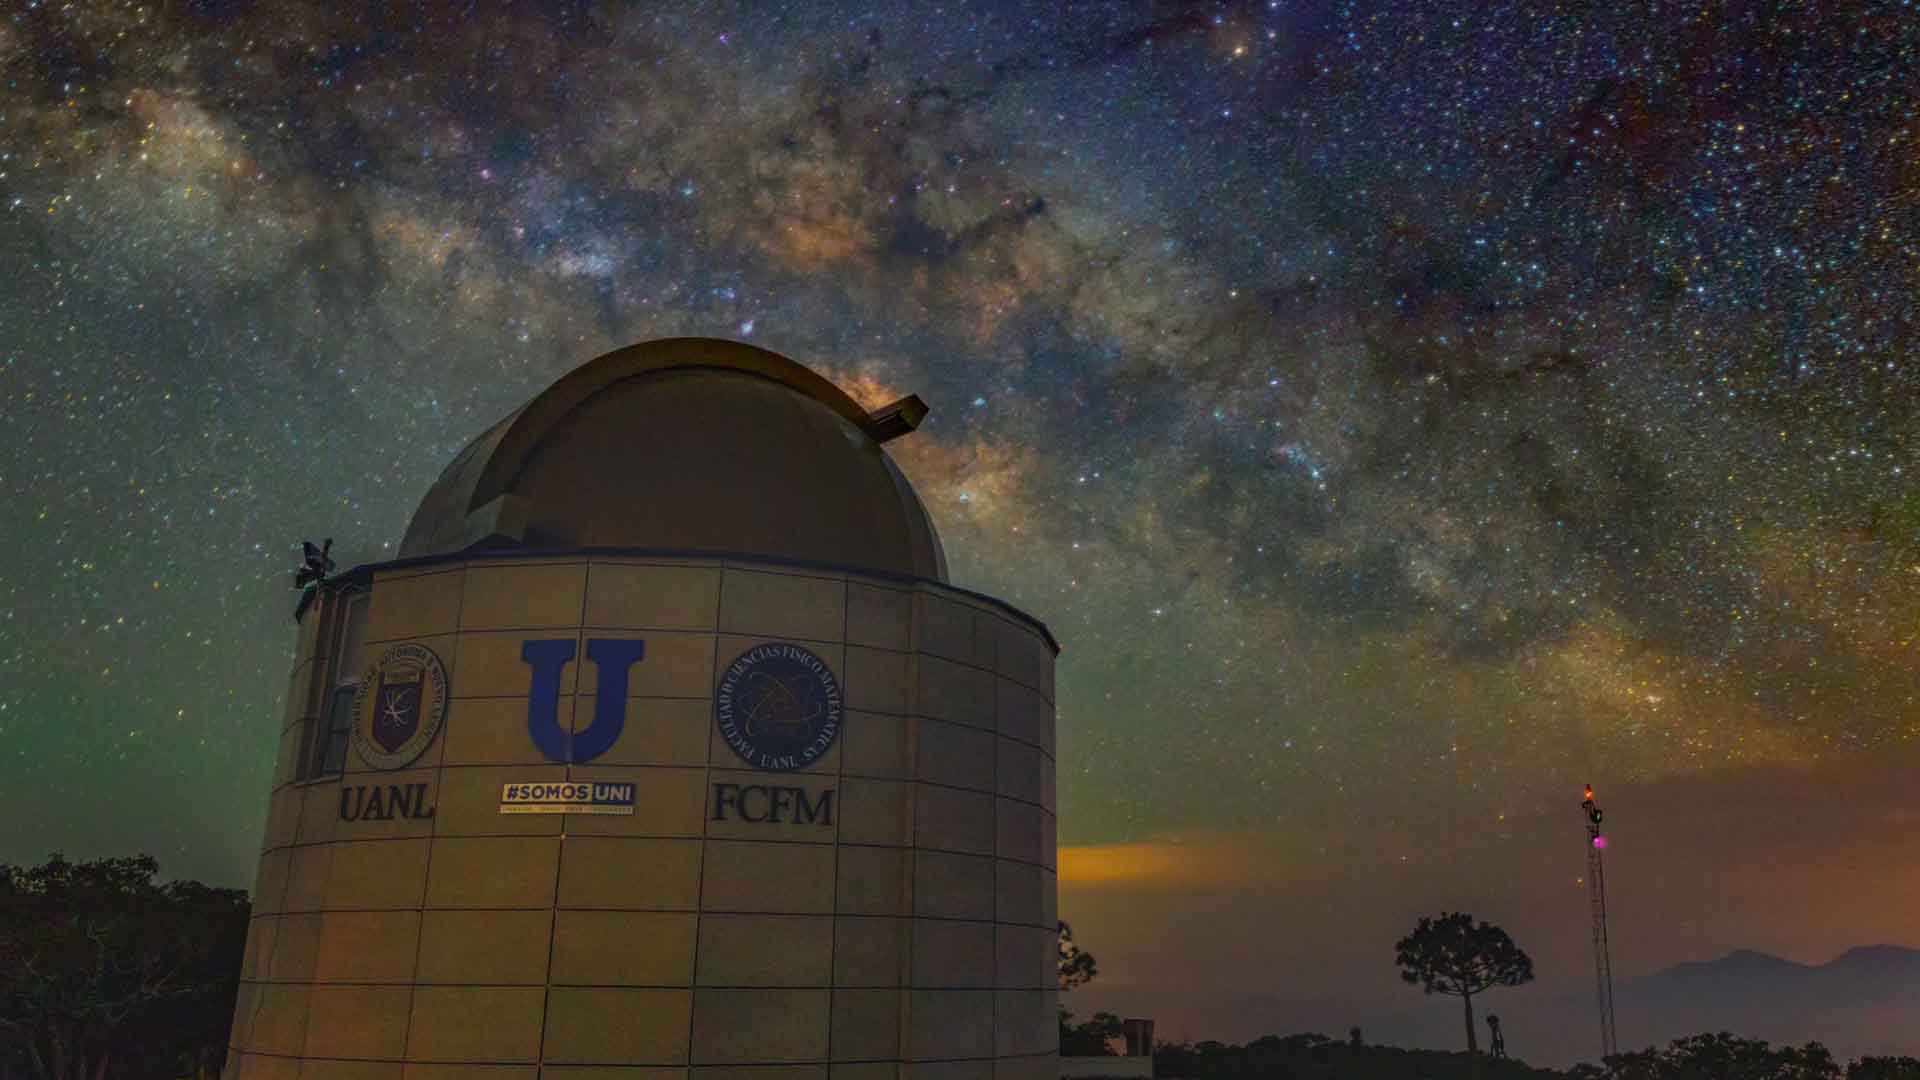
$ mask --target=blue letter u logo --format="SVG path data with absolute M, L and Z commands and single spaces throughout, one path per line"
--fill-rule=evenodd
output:
M 528 732 L 535 746 L 551 760 L 564 763 L 583 763 L 603 755 L 617 740 L 623 728 L 630 667 L 644 657 L 643 640 L 588 639 L 586 656 L 597 664 L 598 676 L 594 718 L 585 730 L 570 733 L 560 725 L 557 714 L 560 678 L 566 664 L 575 657 L 575 642 L 571 639 L 528 640 L 523 643 L 523 660 L 533 669 L 528 705 Z

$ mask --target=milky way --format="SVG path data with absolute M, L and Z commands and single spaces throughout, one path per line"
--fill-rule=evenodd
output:
M 202 3 L 29 3 L 0 24 L 0 788 L 1 858 L 152 849 L 170 870 L 240 883 L 251 869 L 292 643 L 290 572 L 299 539 L 333 536 L 342 565 L 389 558 L 417 499 L 460 445 L 566 371 L 619 344 L 684 333 L 750 340 L 810 364 L 871 405 L 917 391 L 934 414 L 896 453 L 942 529 L 957 583 L 1004 597 L 1047 621 L 1061 641 L 1061 839 L 1071 847 L 1238 835 L 1306 860 L 1367 835 L 1417 846 L 1408 823 L 1441 821 L 1503 837 L 1517 820 L 1572 813 L 1579 783 L 1650 784 L 1899 756 L 1920 726 L 1920 363 L 1913 346 L 1920 273 L 1920 19 L 1905 5 L 1864 5 L 1842 18 L 1746 5 L 1596 5 L 1584 15 L 1414 3 L 929 8 L 585 3 L 468 6 Z

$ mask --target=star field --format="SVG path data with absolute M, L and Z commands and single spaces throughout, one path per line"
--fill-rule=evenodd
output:
M 871 406 L 914 391 L 934 407 L 920 433 L 890 445 L 940 526 L 958 584 L 1003 597 L 1046 621 L 1064 644 L 1059 677 L 1062 909 L 1123 990 L 1154 954 L 1112 939 L 1182 917 L 1114 898 L 1250 860 L 1291 869 L 1227 884 L 1221 926 L 1252 928 L 1262 904 L 1297 905 L 1312 937 L 1345 934 L 1329 866 L 1365 867 L 1367 952 L 1404 914 L 1479 896 L 1500 916 L 1502 878 L 1538 879 L 1565 911 L 1518 903 L 1503 921 L 1546 937 L 1576 918 L 1571 840 L 1581 782 L 1765 847 L 1754 816 L 1703 794 L 1784 775 L 1879 889 L 1879 908 L 1817 899 L 1783 951 L 1920 937 L 1898 914 L 1920 880 L 1872 878 L 1900 818 L 1849 800 L 1920 735 L 1920 366 L 1914 345 L 1920 281 L 1920 16 L 1900 2 L 1824 10 L 1735 4 L 1573 6 L 1320 3 L 1037 5 L 441 4 L 32 2 L 0 19 L 0 705 L 0 859 L 153 850 L 167 871 L 241 884 L 252 865 L 294 636 L 289 583 L 299 539 L 333 536 L 342 566 L 391 557 L 416 500 L 464 442 L 574 366 L 627 342 L 687 333 L 749 340 L 806 362 Z M 1674 951 L 1767 945 L 1760 909 L 1676 884 L 1624 906 L 1626 967 L 1640 918 L 1650 969 Z M 1288 1015 L 1223 997 L 1183 1017 L 1196 1037 L 1278 1031 Z M 1580 940 L 1536 950 L 1543 982 L 1579 978 Z

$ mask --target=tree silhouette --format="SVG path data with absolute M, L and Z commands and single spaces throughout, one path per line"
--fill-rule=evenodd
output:
M 1826 1048 L 1817 1042 L 1800 1047 L 1772 1047 L 1766 1041 L 1719 1033 L 1705 1033 L 1673 1041 L 1667 1050 L 1650 1049 L 1619 1054 L 1607 1059 L 1606 1080 L 1798 1080 L 1841 1080 L 1843 1072 Z M 1887 1075 L 1899 1080 L 1903 1074 L 1896 1072 Z M 1854 1070 L 1847 1070 L 1846 1077 L 1856 1076 Z M 1858 1075 L 1872 1077 L 1877 1074 L 1869 1072 Z
M 58 854 L 37 867 L 0 865 L 0 1076 L 30 1075 L 45 1080 L 114 1077 L 126 1080 L 165 1080 L 195 1069 L 218 1068 L 232 1018 L 249 913 L 245 892 L 184 881 L 156 884 L 157 863 L 149 855 L 73 863 Z
M 1396 943 L 1396 954 L 1403 981 L 1421 986 L 1426 994 L 1438 993 L 1463 997 L 1469 1053 L 1479 1052 L 1472 1005 L 1473 996 L 1495 986 L 1517 986 L 1533 980 L 1532 961 L 1502 929 L 1483 921 L 1476 926 L 1471 914 L 1443 912 L 1438 919 L 1421 917 L 1413 933 Z
M 1075 1024 L 1063 1022 L 1071 1019 L 1070 1014 L 1063 1013 L 1060 1054 L 1064 1056 L 1114 1056 L 1110 1043 L 1124 1034 L 1123 1020 L 1114 1013 L 1098 1011 L 1086 1022 Z
M 1846 1073 L 1847 1080 L 1920 1080 L 1920 1061 L 1910 1057 L 1863 1057 L 1849 1066 Z
M 1068 991 L 1089 981 L 1098 974 L 1095 959 L 1092 954 L 1083 951 L 1075 944 L 1070 926 L 1061 920 L 1058 924 L 1058 989 L 1063 992 Z
M 1071 1014 L 1062 1004 L 1058 1009 L 1060 1054 L 1072 1056 L 1100 1056 L 1112 1054 L 1108 1042 L 1121 1034 L 1122 1027 L 1120 1017 L 1100 1011 L 1089 1021 L 1074 1025 Z M 1063 994 L 1089 981 L 1098 974 L 1094 956 L 1080 949 L 1074 941 L 1070 926 L 1061 920 L 1058 924 L 1058 989 Z

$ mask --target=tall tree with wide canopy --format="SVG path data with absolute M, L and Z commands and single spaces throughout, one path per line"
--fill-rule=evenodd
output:
M 1533 980 L 1532 962 L 1503 929 L 1481 920 L 1477 925 L 1470 914 L 1443 912 L 1438 919 L 1421 917 L 1413 933 L 1396 943 L 1396 954 L 1403 981 L 1422 986 L 1424 992 L 1463 997 L 1466 1030 L 1469 1053 L 1479 1053 L 1471 998 L 1495 986 L 1517 986 Z

